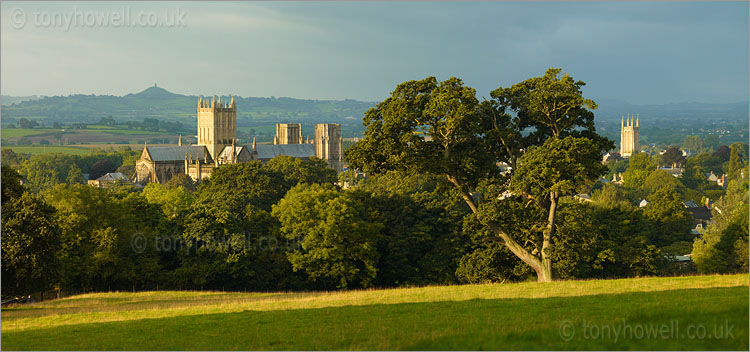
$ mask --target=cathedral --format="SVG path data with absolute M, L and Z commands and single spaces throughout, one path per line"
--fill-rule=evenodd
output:
M 640 151 L 639 117 L 637 116 L 634 118 L 629 114 L 626 122 L 624 115 L 621 119 L 621 156 L 628 159 L 631 155 Z
M 142 184 L 152 182 L 165 183 L 175 175 L 186 174 L 196 181 L 209 177 L 214 168 L 222 165 L 255 160 L 265 162 L 279 155 L 285 155 L 297 158 L 316 157 L 327 161 L 329 167 L 338 171 L 343 169 L 343 142 L 340 124 L 316 124 L 313 139 L 302 140 L 301 124 L 277 124 L 273 145 L 257 144 L 254 138 L 251 146 L 237 145 L 236 141 L 237 121 L 237 108 L 233 96 L 229 102 L 222 102 L 221 98 L 212 97 L 210 102 L 201 97 L 197 104 L 197 145 L 183 146 L 181 137 L 177 146 L 145 146 L 141 156 L 136 165 L 136 170 L 133 181 Z

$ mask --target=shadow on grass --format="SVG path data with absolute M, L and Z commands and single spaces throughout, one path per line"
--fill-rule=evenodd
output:
M 453 302 L 383 304 L 329 308 L 269 311 L 251 311 L 91 324 L 82 324 L 2 333 L 3 349 L 66 350 L 392 350 L 406 349 L 427 350 L 495 350 L 544 349 L 567 350 L 595 349 L 686 350 L 748 350 L 748 287 L 728 288 L 689 289 L 655 292 L 535 299 L 481 299 Z M 645 333 L 655 328 L 659 333 L 653 336 Z M 619 325 L 622 332 L 614 335 Z

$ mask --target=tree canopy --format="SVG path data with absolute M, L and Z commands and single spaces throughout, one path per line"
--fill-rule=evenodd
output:
M 541 177 L 547 176 L 547 185 L 541 188 L 525 189 L 520 178 L 510 190 L 529 191 L 538 199 L 541 191 L 551 193 L 536 202 L 548 211 L 546 236 L 536 253 L 517 241 L 513 233 L 490 217 L 479 214 L 484 224 L 492 230 L 493 239 L 503 244 L 537 272 L 540 281 L 552 280 L 552 273 L 548 253 L 544 250 L 554 236 L 556 203 L 560 195 L 569 193 L 583 182 L 601 175 L 606 171 L 599 162 L 595 167 L 590 160 L 600 160 L 603 151 L 613 148 L 613 143 L 597 135 L 594 130 L 592 109 L 596 109 L 596 103 L 582 97 L 583 82 L 574 80 L 559 69 L 551 68 L 541 77 L 532 78 L 508 88 L 499 88 L 492 92 L 492 100 L 479 103 L 474 88 L 466 87 L 460 79 L 453 77 L 440 83 L 433 77 L 399 84 L 387 99 L 368 111 L 364 118 L 366 130 L 364 139 L 346 151 L 346 158 L 351 166 L 368 173 L 381 173 L 388 170 L 400 170 L 413 173 L 425 173 L 445 177 L 456 189 L 474 213 L 480 213 L 478 196 L 492 202 L 494 195 L 473 193 L 481 183 L 491 183 L 508 190 L 508 174 L 504 175 L 498 167 L 498 163 L 505 163 L 515 168 L 517 161 L 527 154 L 525 174 L 542 172 Z M 540 150 L 534 158 L 533 145 L 545 146 L 556 153 L 567 147 L 577 148 L 580 153 L 544 157 Z

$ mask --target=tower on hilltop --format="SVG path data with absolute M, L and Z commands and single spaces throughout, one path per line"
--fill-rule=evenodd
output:
M 197 144 L 206 146 L 212 158 L 216 159 L 220 151 L 226 146 L 231 145 L 236 138 L 237 114 L 236 104 L 232 96 L 230 103 L 224 102 L 223 104 L 220 96 L 217 101 L 213 96 L 210 102 L 208 100 L 204 101 L 201 95 L 197 105 Z
M 631 155 L 640 151 L 639 115 L 634 118 L 630 115 L 628 115 L 627 121 L 623 115 L 621 121 L 621 156 L 627 158 L 631 156 Z

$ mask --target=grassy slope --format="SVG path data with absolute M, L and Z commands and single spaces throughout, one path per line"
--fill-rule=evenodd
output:
M 278 293 L 155 292 L 90 294 L 2 310 L 2 341 L 4 349 L 384 349 L 748 349 L 748 275 L 733 275 L 568 282 L 453 286 L 341 292 Z M 591 338 L 592 328 L 603 324 L 613 329 L 624 325 L 636 330 L 628 336 Z M 671 328 L 666 338 L 637 338 L 638 329 L 661 328 L 658 323 Z M 575 334 L 570 342 L 560 336 L 561 328 L 570 322 Z M 709 338 L 728 325 L 734 338 Z M 703 330 L 707 335 L 702 339 L 687 335 L 691 326 L 693 335 Z

